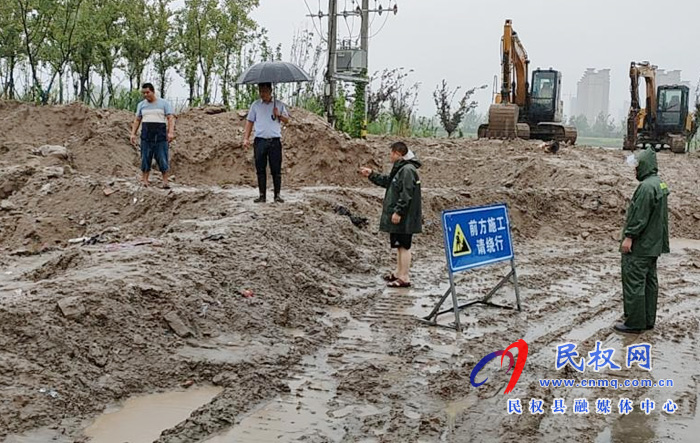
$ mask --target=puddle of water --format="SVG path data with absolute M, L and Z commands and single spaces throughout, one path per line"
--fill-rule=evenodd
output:
M 359 321 L 355 319 L 351 319 L 344 330 L 340 334 L 340 338 L 352 339 L 356 339 L 369 342 L 373 340 L 373 335 L 371 329 L 370 324 L 366 322 Z
M 601 330 L 605 329 L 609 330 L 620 316 L 619 312 L 613 312 L 609 314 L 603 315 L 585 323 L 585 325 L 577 325 L 575 329 L 564 335 L 561 342 L 570 342 L 579 343 L 584 341 L 590 337 L 593 336 Z
M 4 441 L 4 443 L 69 443 L 71 440 L 59 434 L 55 431 L 47 428 L 42 428 L 20 435 L 9 435 Z
M 288 345 L 280 343 L 266 348 L 250 346 L 246 347 L 207 348 L 203 348 L 188 346 L 181 348 L 178 352 L 179 355 L 187 359 L 203 361 L 220 364 L 239 364 L 245 362 L 252 362 L 256 358 L 262 356 L 279 356 L 286 355 L 290 349 Z
M 307 433 L 314 433 L 324 437 L 324 441 L 341 441 L 344 431 L 340 425 L 333 424 L 328 414 L 328 403 L 336 394 L 336 384 L 331 374 L 334 372 L 327 362 L 327 354 L 321 352 L 313 356 L 304 357 L 302 365 L 308 369 L 301 375 L 289 381 L 290 393 L 279 397 L 246 417 L 227 433 L 208 439 L 205 443 L 286 442 L 297 441 Z M 359 411 L 367 413 L 372 411 Z
M 623 415 L 616 419 L 611 427 L 606 428 L 596 436 L 595 443 L 648 443 L 656 441 L 656 433 L 653 426 L 655 419 L 652 415 L 647 415 L 640 411 L 634 411 L 628 415 Z
M 449 431 L 454 431 L 457 416 L 460 415 L 466 411 L 474 404 L 473 400 L 469 398 L 465 398 L 454 402 L 449 403 L 445 409 L 445 411 L 447 418 L 447 423 Z
M 390 408 L 380 409 L 372 405 L 350 405 L 334 411 L 330 414 L 335 418 L 343 418 L 348 416 L 352 414 L 354 417 L 363 418 L 384 413 L 390 412 Z
M 350 316 L 349 312 L 345 309 L 334 306 L 330 306 L 326 308 L 325 308 L 329 317 L 333 319 L 342 318 L 350 318 Z
M 301 329 L 297 328 L 282 328 L 283 331 L 287 334 L 292 336 L 293 337 L 306 337 L 306 333 Z
M 137 397 L 133 397 L 127 400 L 122 407 L 105 413 L 97 418 L 94 423 L 85 430 L 84 434 L 91 438 L 90 443 L 149 443 L 157 439 L 163 430 L 169 429 L 189 417 L 193 411 L 209 402 L 223 390 L 217 387 L 207 386 L 183 391 L 160 393 Z
M 684 248 L 700 250 L 700 240 L 696 240 L 677 238 L 673 238 L 669 240 L 672 251 Z

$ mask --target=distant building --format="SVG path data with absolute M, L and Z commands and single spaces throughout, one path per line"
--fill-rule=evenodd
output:
M 683 85 L 687 86 L 691 89 L 691 83 L 688 81 L 682 81 L 682 70 L 675 70 L 667 71 L 663 69 L 657 69 L 656 80 L 657 78 L 657 86 L 670 85 Z
M 594 68 L 588 68 L 577 84 L 577 95 L 575 101 L 574 115 L 584 115 L 590 124 L 593 124 L 600 113 L 609 114 L 610 76 L 610 69 L 602 69 L 598 71 Z

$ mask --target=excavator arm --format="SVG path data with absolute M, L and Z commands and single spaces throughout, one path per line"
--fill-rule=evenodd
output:
M 635 150 L 637 142 L 639 129 L 643 129 L 647 130 L 652 127 L 656 121 L 657 113 L 657 106 L 656 71 L 657 67 L 647 62 L 641 63 L 632 62 L 630 66 L 630 76 L 631 84 L 630 88 L 631 96 L 630 108 L 627 123 L 627 134 L 625 138 L 623 148 L 627 150 Z M 644 77 L 646 89 L 646 105 L 644 109 L 641 108 L 639 97 L 639 79 Z
M 501 95 L 503 103 L 511 103 L 516 104 L 522 108 L 526 107 L 528 101 L 527 96 L 529 89 L 528 81 L 529 71 L 529 59 L 526 51 L 516 32 L 512 29 L 512 20 L 506 20 L 504 27 L 504 33 L 502 39 L 502 80 Z

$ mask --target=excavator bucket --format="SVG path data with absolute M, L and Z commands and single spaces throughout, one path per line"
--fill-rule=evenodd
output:
M 518 125 L 519 109 L 518 105 L 512 104 L 494 104 L 489 107 L 488 127 L 486 135 L 487 138 L 510 139 L 514 139 L 518 137 Z

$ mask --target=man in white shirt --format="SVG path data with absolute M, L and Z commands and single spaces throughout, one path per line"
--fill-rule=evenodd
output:
M 267 170 L 268 158 L 274 187 L 274 201 L 279 204 L 284 202 L 280 195 L 281 187 L 282 146 L 281 141 L 281 123 L 287 124 L 290 119 L 285 104 L 272 98 L 272 88 L 270 83 L 264 83 L 259 85 L 260 98 L 252 104 L 248 113 L 244 134 L 243 146 L 247 149 L 250 145 L 250 134 L 255 128 L 254 150 L 259 192 L 259 197 L 253 201 L 259 203 L 264 203 L 266 199 Z

